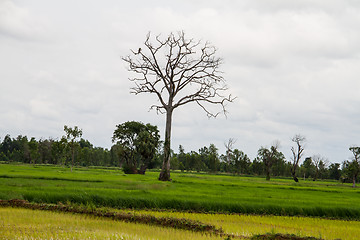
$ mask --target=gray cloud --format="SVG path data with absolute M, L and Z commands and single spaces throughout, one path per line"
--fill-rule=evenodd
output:
M 0 5 L 0 78 L 1 83 L 0 106 L 2 113 L 0 121 L 0 136 L 21 134 L 38 137 L 60 137 L 63 133 L 63 124 L 77 125 L 83 128 L 84 136 L 96 145 L 107 147 L 111 146 L 111 136 L 116 124 L 131 120 L 135 120 L 157 124 L 163 133 L 165 116 L 147 110 L 156 100 L 154 95 L 130 95 L 131 82 L 127 80 L 131 76 L 120 57 L 129 54 L 131 49 L 136 49 L 142 44 L 147 33 L 167 35 L 171 31 L 184 30 L 188 36 L 210 42 L 219 48 L 218 53 L 224 60 L 223 70 L 232 94 L 239 98 L 229 106 L 228 118 L 209 119 L 193 104 L 177 110 L 174 115 L 173 138 L 173 148 L 177 149 L 179 144 L 183 144 L 186 150 L 197 150 L 204 145 L 215 144 L 223 151 L 223 142 L 230 138 L 238 138 L 236 146 L 254 158 L 259 147 L 269 145 L 276 139 L 280 140 L 284 154 L 290 156 L 291 137 L 299 132 L 308 138 L 306 155 L 321 154 L 333 161 L 340 162 L 351 155 L 347 148 L 353 144 L 359 144 L 360 86 L 359 75 L 360 5 L 358 1 L 344 0 L 289 1 L 285 0 L 261 1 L 184 1 L 180 3 L 165 1 L 133 1 L 125 3 L 114 1 L 99 2 L 95 1 L 19 1 L 1 0 Z

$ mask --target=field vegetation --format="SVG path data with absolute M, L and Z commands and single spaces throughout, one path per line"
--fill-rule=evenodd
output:
M 351 187 L 351 183 L 345 185 L 335 181 L 303 181 L 296 183 L 290 178 L 274 178 L 270 181 L 256 177 L 174 172 L 172 182 L 161 182 L 157 180 L 158 172 L 148 172 L 144 175 L 128 175 L 115 168 L 73 168 L 72 173 L 69 168 L 58 166 L 22 165 L 0 164 L 0 200 L 21 199 L 35 203 L 62 204 L 110 211 L 156 219 L 177 219 L 200 223 L 200 226 L 212 226 L 223 231 L 224 235 L 165 228 L 160 231 L 161 224 L 149 225 L 142 222 L 121 222 L 99 216 L 64 214 L 64 213 L 3 207 L 0 214 L 1 236 L 10 236 L 14 234 L 19 239 L 47 239 L 54 236 L 58 238 L 127 239 L 166 239 L 171 235 L 175 239 L 224 239 L 224 236 L 235 236 L 249 238 L 255 234 L 275 233 L 292 234 L 299 236 L 311 236 L 324 239 L 356 239 L 360 234 L 360 208 L 358 204 L 359 189 Z M 60 224 L 45 228 L 46 222 L 49 217 Z M 75 229 L 73 220 L 81 227 Z M 136 230 L 136 226 L 140 226 L 143 231 Z M 34 221 L 28 219 L 34 214 Z M 73 229 L 70 234 L 67 229 Z M 88 226 L 102 226 L 98 228 Z
M 136 210 L 119 210 L 104 208 L 95 208 L 88 206 L 41 204 L 33 204 L 20 200 L 2 201 L 0 203 L 0 233 L 3 239 L 38 239 L 61 238 L 82 239 L 86 238 L 97 239 L 165 239 L 170 236 L 165 234 L 174 234 L 173 239 L 234 239 L 297 239 L 301 240 L 332 239 L 357 239 L 360 232 L 360 222 L 303 217 L 268 216 L 213 214 Z M 133 223 L 137 224 L 140 233 L 135 233 Z M 128 223 L 122 225 L 118 220 Z M 149 230 L 151 225 L 154 231 Z M 306 237 L 310 235 L 319 237 Z M 17 207 L 11 209 L 9 206 Z
M 251 214 L 265 214 L 295 216 L 313 216 L 346 219 L 360 219 L 360 207 L 358 203 L 359 190 L 351 188 L 350 184 L 341 184 L 337 182 L 326 181 L 316 182 L 311 181 L 298 183 L 294 183 L 291 179 L 275 179 L 269 182 L 261 178 L 218 175 L 173 173 L 173 182 L 157 182 L 157 172 L 150 172 L 145 175 L 125 175 L 122 171 L 109 169 L 97 169 L 75 168 L 72 172 L 67 168 L 52 166 L 9 165 L 5 164 L 0 167 L 0 199 L 23 199 L 33 202 L 42 202 L 49 203 L 68 202 L 118 208 L 155 209 L 170 209 L 184 211 L 236 213 Z
M 150 211 L 144 210 L 138 211 L 134 210 L 134 213 L 139 214 L 148 214 L 159 217 L 167 217 L 184 218 L 202 222 L 206 224 L 210 224 L 223 230 L 225 234 L 231 234 L 237 236 L 241 236 L 250 237 L 259 234 L 273 233 L 292 234 L 303 237 L 310 236 L 325 239 L 339 239 L 354 240 L 359 239 L 360 233 L 360 221 L 355 221 L 335 220 L 310 217 L 292 217 L 284 216 L 262 215 L 230 214 L 214 214 L 160 211 Z
M 118 239 L 127 240 L 150 239 L 169 239 L 169 235 L 174 240 L 179 239 L 183 240 L 188 239 L 224 239 L 219 236 L 190 231 L 175 229 L 136 223 L 138 224 L 119 221 L 115 221 L 98 217 L 93 217 L 85 215 L 65 214 L 67 213 L 11 208 L 0 208 L 0 233 L 1 239 Z

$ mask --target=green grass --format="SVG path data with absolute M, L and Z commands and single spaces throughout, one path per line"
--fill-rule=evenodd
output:
M 157 180 L 158 172 L 148 172 L 144 175 L 126 175 L 121 171 L 115 169 L 75 168 L 71 173 L 69 168 L 53 166 L 12 165 L 0 164 L 0 198 L 5 200 L 17 198 L 35 202 L 55 203 L 59 202 L 90 203 L 99 206 L 104 206 L 116 208 L 131 208 L 142 209 L 146 208 L 159 209 L 169 209 L 205 212 L 221 212 L 255 214 L 264 214 L 298 216 L 315 216 L 348 219 L 360 219 L 359 190 L 351 188 L 350 184 L 342 184 L 332 181 L 304 182 L 296 183 L 289 179 L 273 179 L 269 182 L 262 178 L 219 175 L 176 173 L 172 173 L 173 182 L 161 182 Z
M 157 217 L 184 218 L 212 225 L 219 229 L 221 228 L 225 234 L 232 234 L 236 236 L 242 236 L 249 237 L 260 234 L 272 233 L 275 234 L 294 234 L 300 237 L 312 236 L 317 238 L 328 239 L 358 240 L 360 235 L 360 221 L 356 221 L 334 220 L 310 217 L 269 216 L 263 215 L 226 214 L 214 214 L 161 211 L 137 210 L 132 210 L 130 213 L 137 214 L 144 214 Z M 130 210 L 119 210 L 117 211 L 129 213 L 129 211 Z
M 44 211 L 15 208 L 0 208 L 0 239 L 115 239 L 129 240 L 148 239 L 153 239 L 166 240 L 170 238 L 176 240 L 190 240 L 194 239 L 207 240 L 219 240 L 224 238 L 214 235 L 206 234 L 195 232 L 136 223 L 131 223 L 120 221 L 115 221 L 98 217 L 57 212 Z
M 28 203 L 22 200 L 15 201 L 0 201 L 0 235 L 5 239 L 50 239 L 55 235 L 57 239 L 83 239 L 87 238 L 96 239 L 123 239 L 125 233 L 129 238 L 129 230 L 134 229 L 135 225 L 128 223 L 137 223 L 138 229 L 146 230 L 150 235 L 142 235 L 136 236 L 132 230 L 131 238 L 124 239 L 146 239 L 151 236 L 151 239 L 175 239 L 197 239 L 201 236 L 205 239 L 272 239 L 315 240 L 322 239 L 331 240 L 338 239 L 357 240 L 360 233 L 360 221 L 331 220 L 327 219 L 303 217 L 269 216 L 265 216 L 230 214 L 214 214 L 140 210 L 120 210 L 105 208 L 94 208 L 90 206 L 62 205 Z M 103 228 L 107 225 L 112 225 L 112 229 L 107 230 Z M 119 221 L 126 222 L 125 224 L 119 223 Z M 191 231 L 182 231 L 186 229 Z M 66 229 L 66 235 L 63 234 Z

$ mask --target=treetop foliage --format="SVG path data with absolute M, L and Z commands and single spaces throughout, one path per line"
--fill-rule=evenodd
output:
M 160 138 L 159 132 L 156 126 L 154 126 L 148 123 L 146 125 L 140 122 L 133 121 L 129 121 L 122 124 L 117 125 L 115 130 L 113 134 L 112 141 L 116 143 L 118 151 L 119 157 L 122 159 L 120 163 L 121 165 L 125 162 L 124 169 L 126 169 L 126 173 L 139 173 L 144 174 L 150 163 L 154 158 L 159 144 Z M 138 170 L 138 166 L 141 168 Z

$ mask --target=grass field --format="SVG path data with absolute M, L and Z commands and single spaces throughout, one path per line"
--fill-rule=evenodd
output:
M 70 169 L 57 166 L 46 166 L 14 165 L 0 164 L 0 199 L 23 199 L 35 202 L 45 202 L 49 203 L 68 202 L 87 204 L 117 208 L 155 209 L 164 209 L 185 210 L 203 212 L 220 212 L 254 214 L 266 214 L 296 216 L 315 216 L 345 219 L 360 219 L 359 190 L 351 188 L 350 184 L 341 184 L 337 182 L 321 181 L 315 182 L 309 181 L 296 183 L 289 179 L 273 179 L 269 182 L 257 177 L 245 177 L 217 175 L 179 173 L 172 173 L 173 182 L 161 182 L 157 180 L 158 172 L 149 172 L 144 175 L 125 175 L 121 171 L 113 169 L 93 169 L 79 168 L 70 173 Z
M 187 213 L 185 212 L 153 211 L 143 211 L 133 211 L 137 214 L 150 214 L 154 216 L 185 218 L 200 221 L 204 223 L 213 225 L 224 230 L 225 233 L 230 234 L 249 237 L 258 234 L 272 233 L 294 234 L 298 236 L 311 236 L 326 239 L 358 240 L 360 235 L 360 221 L 333 220 L 309 217 L 296 217 L 256 215 L 222 214 Z
M 164 222 L 160 225 L 137 223 L 132 223 L 115 220 L 107 217 L 102 217 L 85 214 L 80 214 L 72 212 L 64 212 L 5 207 L 0 207 L 0 239 L 171 239 L 228 239 L 227 236 L 231 236 L 236 239 L 252 239 L 255 234 L 277 233 L 288 234 L 294 234 L 301 237 L 314 236 L 323 239 L 338 239 L 357 240 L 360 233 L 360 221 L 331 220 L 318 218 L 271 216 L 211 214 L 159 211 L 132 210 L 131 214 L 138 217 L 151 216 L 158 218 L 188 219 L 186 221 L 193 221 L 204 224 L 210 224 L 217 229 L 223 229 L 223 235 L 215 234 L 209 234 L 208 231 L 187 231 L 165 225 Z M 125 214 L 130 214 L 129 210 L 116 210 Z
M 111 211 L 127 212 L 137 215 L 194 220 L 204 224 L 212 225 L 229 235 L 249 237 L 255 234 L 263 234 L 268 232 L 294 234 L 298 236 L 310 236 L 326 239 L 357 239 L 360 234 L 360 219 L 359 190 L 351 188 L 349 184 L 327 181 L 302 181 L 296 184 L 290 179 L 273 179 L 269 182 L 260 177 L 250 177 L 172 172 L 172 182 L 161 182 L 157 180 L 158 172 L 149 172 L 145 175 L 126 175 L 117 169 L 75 168 L 72 173 L 68 168 L 56 166 L 41 166 L 0 164 L 0 199 L 23 199 L 33 202 L 80 204 L 93 208 L 98 207 L 115 208 Z M 138 223 L 130 223 L 86 215 L 4 207 L 0 207 L 0 236 L 4 239 L 119 239 L 170 239 L 208 239 L 225 239 L 217 235 L 212 235 L 196 232 Z M 317 217 L 338 218 L 332 220 Z
M 224 239 L 217 236 L 189 231 L 154 226 L 150 226 L 145 224 L 137 224 L 92 217 L 82 215 L 78 215 L 55 212 L 31 210 L 27 209 L 5 208 L 0 208 L 0 239 L 116 239 L 127 240 L 150 239 L 161 239 L 168 240 L 170 235 L 173 240 L 214 239 Z

